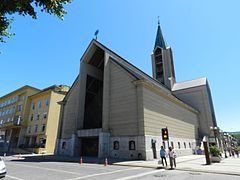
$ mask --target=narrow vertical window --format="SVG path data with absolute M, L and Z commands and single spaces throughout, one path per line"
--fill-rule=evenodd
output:
M 41 99 L 38 103 L 38 108 L 41 108 L 42 104 L 42 103 Z
M 129 150 L 135 150 L 135 141 L 129 141 Z
M 38 129 L 38 125 L 35 125 L 35 131 L 36 133 Z
M 32 106 L 32 110 L 36 109 L 35 108 L 35 103 L 33 101 Z
M 181 148 L 180 143 L 179 141 L 178 143 L 178 149 L 180 149 Z
M 42 132 L 46 131 L 45 130 L 46 125 L 44 123 L 42 126 Z
M 66 149 L 66 142 L 62 142 L 62 149 Z
M 49 100 L 47 98 L 45 101 L 45 106 L 48 106 L 49 104 Z
M 113 146 L 114 151 L 115 150 L 119 150 L 119 141 L 114 141 Z
M 18 110 L 19 112 L 22 111 L 22 105 L 18 105 Z
M 28 133 L 31 133 L 31 126 L 28 126 Z
M 43 118 L 46 119 L 47 117 L 47 112 L 43 113 Z

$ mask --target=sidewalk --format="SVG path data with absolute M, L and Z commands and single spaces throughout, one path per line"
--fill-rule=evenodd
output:
M 176 158 L 177 166 L 176 170 L 190 171 L 199 172 L 212 173 L 223 174 L 232 175 L 236 175 L 240 176 L 240 158 L 233 158 L 231 157 L 227 158 L 223 158 L 221 162 L 219 163 L 213 163 L 210 165 L 206 165 L 205 156 L 203 155 L 192 155 L 188 156 L 184 156 Z M 158 165 L 158 160 L 152 160 L 150 161 L 130 161 L 113 163 L 114 165 L 129 166 L 138 167 L 159 168 L 163 168 L 162 165 Z M 167 158 L 168 162 L 170 161 Z

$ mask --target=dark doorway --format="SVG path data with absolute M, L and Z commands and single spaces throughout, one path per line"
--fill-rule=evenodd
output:
M 84 156 L 88 156 L 97 157 L 98 155 L 98 146 L 99 142 L 98 141 L 98 137 L 93 137 L 89 138 L 82 138 L 82 147 L 81 145 L 82 152 L 81 150 L 82 154 L 80 155 Z
M 156 146 L 156 140 L 152 139 L 151 142 L 153 153 L 153 158 L 156 159 L 157 159 Z

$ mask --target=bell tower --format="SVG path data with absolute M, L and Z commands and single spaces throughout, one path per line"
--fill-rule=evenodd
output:
M 152 59 L 152 66 L 153 78 L 165 86 L 170 90 L 171 90 L 175 82 L 175 75 L 174 68 L 172 51 L 170 47 L 167 47 L 163 37 L 160 25 L 160 23 L 158 20 L 158 25 L 157 32 L 153 54 L 151 55 Z

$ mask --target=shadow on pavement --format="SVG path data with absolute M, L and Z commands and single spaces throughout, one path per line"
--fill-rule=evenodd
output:
M 33 155 L 29 156 L 21 155 L 14 155 L 15 158 L 10 160 L 10 161 L 25 162 L 59 162 L 74 163 L 84 163 L 101 164 L 110 165 L 114 163 L 126 161 L 128 160 L 118 159 L 111 159 L 113 158 L 107 159 L 99 159 L 95 157 L 87 157 L 83 156 L 82 158 L 82 162 L 81 161 L 81 157 L 73 157 L 65 156 L 47 155 Z

